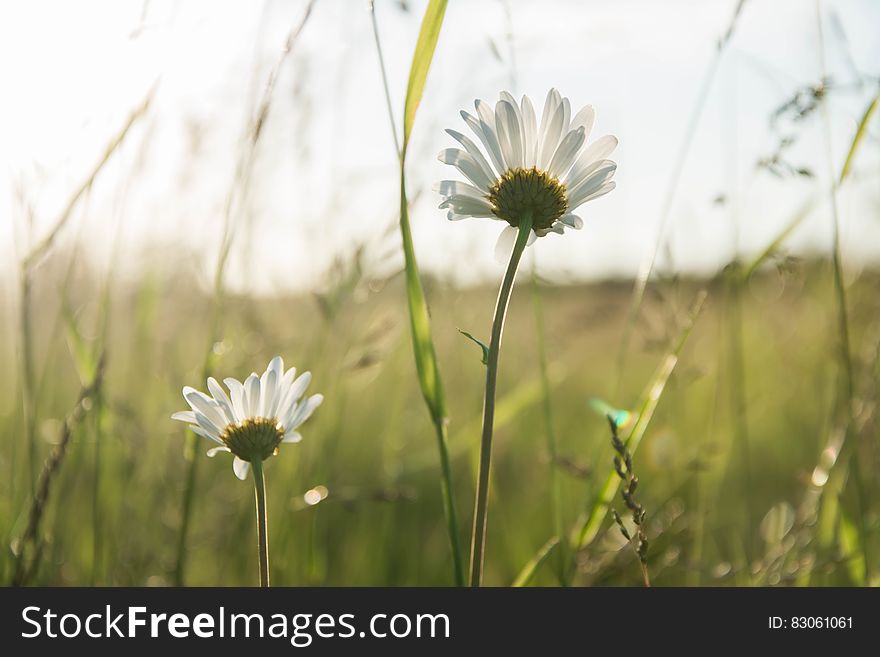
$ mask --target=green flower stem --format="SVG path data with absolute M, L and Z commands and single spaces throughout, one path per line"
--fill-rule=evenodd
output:
M 266 503 L 265 482 L 262 459 L 252 459 L 251 464 L 253 471 L 255 490 L 257 525 L 260 581 L 260 587 L 270 587 L 269 570 Z
M 479 470 L 471 548 L 471 569 L 470 586 L 477 587 L 481 586 L 487 521 L 489 478 L 495 406 L 495 396 L 500 348 L 507 308 L 519 263 L 527 243 L 532 227 L 532 214 L 527 212 L 520 220 L 517 237 L 497 299 L 488 354 Z

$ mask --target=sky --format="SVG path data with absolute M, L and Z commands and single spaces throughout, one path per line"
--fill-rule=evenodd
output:
M 659 270 L 711 275 L 732 258 L 761 252 L 811 195 L 827 198 L 832 171 L 839 171 L 860 117 L 880 81 L 880 3 L 867 0 L 822 1 L 783 0 L 747 2 L 707 87 L 718 44 L 732 18 L 737 0 L 555 0 L 546 2 L 451 0 L 415 126 L 407 167 L 416 250 L 422 269 L 462 284 L 498 279 L 502 268 L 492 255 L 500 224 L 486 220 L 447 223 L 431 184 L 455 173 L 435 156 L 453 143 L 444 128 L 464 129 L 458 110 L 471 108 L 475 97 L 495 101 L 500 90 L 529 94 L 539 108 L 549 87 L 557 87 L 577 107 L 592 103 L 598 116 L 593 138 L 610 132 L 620 139 L 616 191 L 584 207 L 585 230 L 543 238 L 529 251 L 543 275 L 561 280 L 632 277 L 660 243 Z M 135 278 L 151 267 L 181 266 L 207 285 L 217 261 L 226 205 L 250 117 L 289 32 L 304 14 L 305 2 L 116 1 L 3 3 L 0 9 L 0 77 L 5 99 L 0 106 L 0 277 L 15 277 L 17 258 L 46 232 L 132 111 L 154 90 L 150 107 L 78 206 L 59 239 L 97 269 Z M 361 247 L 375 272 L 390 273 L 402 266 L 397 232 L 398 167 L 366 0 L 319 0 L 280 72 L 248 190 L 234 215 L 236 229 L 228 280 L 232 289 L 267 293 L 319 287 L 332 263 Z M 879 129 L 875 119 L 850 181 L 839 191 L 842 246 L 850 272 L 877 262 L 880 256 Z M 411 58 L 425 2 L 376 1 L 376 10 L 398 132 Z M 827 253 L 832 237 L 829 205 L 822 200 L 786 244 L 793 253 Z M 802 121 L 770 118 L 799 88 L 819 82 L 824 71 L 833 81 L 826 114 L 817 110 Z M 775 176 L 755 164 L 774 151 L 782 135 L 797 137 L 785 157 L 814 176 Z M 825 62 L 819 49 L 818 17 L 824 26 Z M 685 143 L 690 143 L 680 177 L 675 169 Z M 704 89 L 706 97 L 695 122 L 695 109 Z

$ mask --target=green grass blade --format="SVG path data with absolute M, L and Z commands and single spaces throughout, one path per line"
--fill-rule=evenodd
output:
M 537 571 L 559 545 L 559 538 L 554 536 L 550 538 L 526 564 L 511 585 L 513 587 L 524 587 L 529 585 L 533 579 Z
M 706 298 L 706 291 L 701 291 L 697 296 L 690 310 L 686 321 L 676 342 L 664 358 L 642 396 L 638 409 L 638 418 L 625 441 L 631 453 L 635 453 L 642 439 L 658 405 L 666 384 L 678 362 L 680 354 L 689 336 Z M 572 536 L 572 545 L 574 549 L 584 549 L 597 535 L 621 481 L 613 469 L 609 474 L 599 496 L 595 501 L 586 517 Z
M 862 533 L 857 523 L 852 522 L 844 512 L 839 515 L 840 529 L 840 549 L 845 556 L 847 569 L 855 585 L 860 586 L 867 582 L 866 551 L 862 542 Z
M 791 219 L 769 245 L 742 270 L 742 280 L 748 279 L 768 260 L 778 252 L 784 242 L 806 218 L 816 205 L 818 199 L 815 196 L 810 198 L 801 206 L 798 209 Z
M 98 355 L 92 345 L 83 336 L 77 324 L 76 319 L 67 299 L 63 299 L 61 313 L 64 323 L 68 348 L 81 383 L 85 385 L 93 379 L 98 365 Z
M 447 4 L 447 0 L 431 0 L 426 9 L 421 26 L 412 63 L 408 82 L 404 116 L 403 151 L 405 153 L 415 118 L 416 112 L 421 100 L 430 66 L 444 18 Z
M 417 109 L 419 105 L 445 13 L 446 1 L 431 1 L 428 6 L 424 16 L 411 67 L 405 104 L 403 147 L 401 158 L 400 226 L 403 243 L 407 299 L 410 313 L 410 325 L 417 371 L 421 390 L 435 423 L 445 421 L 446 412 L 444 394 L 431 333 L 429 313 L 419 274 L 419 270 L 414 250 L 408 210 L 408 201 L 406 192 L 405 161 L 407 148 Z
M 430 326 L 430 317 L 415 254 L 408 211 L 409 205 L 406 190 L 406 153 L 417 109 L 421 99 L 445 13 L 446 1 L 432 0 L 425 11 L 411 66 L 405 103 L 403 142 L 400 158 L 400 228 L 404 253 L 406 290 L 415 363 L 421 390 L 436 430 L 441 466 L 441 487 L 449 537 L 452 551 L 455 581 L 460 586 L 464 584 L 464 569 L 447 443 L 445 397 Z
M 868 105 L 859 124 L 855 134 L 845 161 L 841 171 L 838 184 L 842 184 L 848 176 L 851 170 L 859 147 L 867 131 L 867 127 L 874 115 L 880 105 L 880 92 L 879 92 Z
M 410 319 L 410 330 L 412 337 L 417 372 L 422 393 L 431 413 L 432 419 L 436 422 L 444 420 L 446 414 L 444 394 L 431 333 L 429 311 L 419 275 L 419 270 L 415 254 L 408 213 L 408 203 L 405 190 L 405 175 L 401 165 L 401 189 L 400 226 L 404 253 L 406 290 Z
M 151 105 L 158 83 L 152 87 L 138 107 L 131 112 L 123 126 L 106 146 L 101 156 L 88 175 L 80 184 L 69 198 L 63 210 L 43 237 L 29 252 L 22 261 L 22 268 L 28 270 L 35 266 L 50 249 L 61 232 L 72 216 L 75 209 L 93 186 L 102 171 L 114 155 L 126 141 L 128 135 L 147 113 Z
M 648 283 L 655 269 L 658 256 L 664 243 L 665 234 L 672 216 L 673 205 L 697 131 L 698 126 L 707 104 L 726 49 L 737 28 L 746 0 L 739 0 L 725 31 L 718 43 L 714 54 L 705 73 L 689 118 L 681 146 L 672 164 L 671 175 L 659 217 L 659 227 L 656 241 L 647 258 L 640 263 L 635 279 L 618 352 L 618 379 L 615 389 L 615 393 L 619 387 L 632 335 L 646 294 Z
M 743 269 L 743 278 L 747 279 L 761 266 L 779 250 L 784 242 L 812 211 L 818 201 L 818 197 L 812 197 L 802 205 L 783 229 L 776 237 L 748 266 Z M 842 184 L 848 177 L 851 172 L 856 154 L 867 132 L 867 128 L 880 103 L 880 93 L 878 93 L 867 106 L 852 141 L 845 161 L 840 173 L 838 185 Z

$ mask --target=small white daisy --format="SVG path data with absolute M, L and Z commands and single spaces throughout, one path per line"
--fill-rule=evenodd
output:
M 244 481 L 253 459 L 263 460 L 277 453 L 280 443 L 298 443 L 303 437 L 295 430 L 309 418 L 324 399 L 320 393 L 303 399 L 304 392 L 311 380 L 311 372 L 305 372 L 296 379 L 296 368 L 291 368 L 284 372 L 282 357 L 275 356 L 261 377 L 253 372 L 243 383 L 233 378 L 223 379 L 229 390 L 229 395 L 214 378 L 208 378 L 207 383 L 210 396 L 188 386 L 183 388 L 183 395 L 192 410 L 175 413 L 172 418 L 189 424 L 194 432 L 218 444 L 206 453 L 211 458 L 221 451 L 234 453 L 233 469 L 236 476 Z
M 456 167 L 470 182 L 444 180 L 436 187 L 443 199 L 440 209 L 448 209 L 447 219 L 456 220 L 472 217 L 485 217 L 505 221 L 510 225 L 501 233 L 496 251 L 505 257 L 509 254 L 515 240 L 519 223 L 525 213 L 530 213 L 533 227 L 528 243 L 551 232 L 562 234 L 566 228 L 581 229 L 583 220 L 572 212 L 580 206 L 611 191 L 616 183 L 612 181 L 617 165 L 607 158 L 617 146 L 617 138 L 609 134 L 586 146 L 595 118 L 593 106 L 586 106 L 572 117 L 569 99 L 562 97 L 557 90 L 548 91 L 539 127 L 531 100 L 525 95 L 519 104 L 510 93 L 502 91 L 494 109 L 485 101 L 475 100 L 476 116 L 462 110 L 461 115 L 488 155 L 488 161 L 477 144 L 463 134 L 451 129 L 446 131 L 465 148 L 448 148 L 439 153 L 439 161 Z

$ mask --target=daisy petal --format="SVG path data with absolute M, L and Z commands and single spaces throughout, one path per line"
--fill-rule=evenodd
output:
M 519 161 L 521 166 L 525 166 L 525 129 L 523 123 L 523 117 L 519 104 L 510 92 L 502 91 L 500 94 L 500 98 L 508 103 L 513 111 L 513 115 L 517 126 L 517 131 L 519 134 L 518 146 L 520 153 Z
M 486 198 L 485 194 L 473 185 L 461 181 L 451 180 L 443 180 L 434 186 L 434 190 L 440 194 L 444 198 L 456 195 L 467 196 L 477 200 L 482 200 Z
M 573 117 L 571 124 L 571 129 L 573 130 L 579 127 L 583 127 L 585 131 L 585 138 L 589 138 L 589 136 L 595 121 L 595 109 L 590 105 L 586 105 Z
M 446 132 L 460 143 L 465 149 L 474 159 L 489 179 L 496 179 L 496 174 L 475 143 L 463 134 L 451 129 L 447 129 Z
M 530 99 L 524 95 L 521 102 L 521 113 L 524 132 L 524 153 L 523 158 L 525 167 L 529 168 L 535 166 L 537 137 L 536 115 Z
M 565 225 L 560 221 L 556 221 L 550 228 L 544 229 L 539 233 L 541 236 L 545 236 L 551 233 L 555 233 L 561 235 L 565 234 Z
M 223 452 L 232 452 L 229 448 L 225 446 L 218 446 L 207 450 L 206 455 L 212 459 L 217 454 Z
M 288 431 L 296 428 L 305 422 L 313 413 L 323 401 L 323 395 L 317 394 L 311 396 L 297 408 L 290 421 L 284 428 Z
M 578 151 L 584 143 L 585 137 L 584 127 L 580 127 L 575 130 L 570 131 L 561 142 L 555 152 L 548 166 L 548 171 L 552 177 L 559 179 L 566 173 L 573 163 Z
M 227 424 L 219 407 L 213 399 L 202 393 L 190 387 L 186 387 L 183 392 L 184 397 L 196 413 L 200 413 L 208 419 L 213 424 L 222 429 Z
M 586 171 L 595 163 L 604 159 L 613 152 L 619 142 L 616 137 L 612 135 L 605 135 L 588 146 L 579 156 L 569 172 L 566 183 L 570 188 L 582 181 L 586 175 Z
M 496 105 L 495 115 L 498 138 L 507 169 L 522 167 L 522 140 L 519 121 L 516 111 L 510 103 L 505 100 L 501 100 Z
M 290 367 L 284 374 L 279 385 L 283 389 L 281 390 L 286 390 L 291 384 L 296 376 L 297 370 L 295 367 Z
M 568 98 L 562 98 L 563 117 L 562 128 L 560 132 L 560 137 L 565 135 L 570 131 L 571 108 L 570 102 Z
M 582 218 L 574 214 L 569 213 L 562 216 L 559 220 L 562 223 L 576 230 L 579 230 L 583 228 L 584 223 Z
M 498 138 L 497 125 L 496 127 L 494 112 L 489 104 L 481 100 L 475 100 L 475 106 L 480 128 L 484 136 L 486 141 L 485 145 L 493 162 L 498 168 L 499 175 L 507 170 L 501 154 L 502 153 Z
M 307 371 L 298 377 L 290 386 L 285 393 L 284 397 L 279 405 L 277 416 L 282 419 L 289 417 L 294 407 L 310 383 L 312 378 L 311 373 Z
M 612 180 L 603 184 L 598 188 L 588 194 L 583 198 L 578 201 L 578 204 L 582 204 L 600 197 L 612 191 L 616 186 L 616 182 Z
M 587 196 L 607 182 L 615 175 L 617 164 L 607 160 L 599 164 L 582 182 L 570 189 L 568 201 L 569 209 L 573 209 L 582 204 L 587 200 Z
M 502 264 L 506 264 L 512 253 L 518 233 L 518 229 L 508 225 L 502 231 L 496 243 L 495 252 L 495 257 L 496 261 Z
M 496 173 L 496 174 L 489 177 L 495 178 L 497 174 L 503 173 L 504 169 L 501 158 L 500 149 L 497 145 L 497 138 L 494 132 L 494 128 L 491 129 L 491 139 L 485 135 L 480 119 L 472 115 L 465 111 L 461 111 L 462 118 L 475 135 L 486 150 Z
M 473 198 L 468 196 L 453 195 L 445 200 L 439 207 L 442 209 L 451 208 L 456 214 L 465 215 L 476 217 L 487 217 L 493 215 L 492 207 L 487 201 Z
M 560 103 L 556 108 L 552 117 L 549 121 L 538 150 L 537 167 L 545 170 L 557 148 L 562 134 L 563 122 L 565 118 L 565 113 L 564 106 Z
M 245 394 L 244 404 L 248 417 L 256 417 L 260 410 L 260 378 L 253 372 L 247 379 L 244 384 Z
M 268 368 L 261 377 L 260 381 L 261 385 L 261 397 L 258 412 L 259 416 L 268 418 L 275 417 L 271 412 L 271 407 L 276 403 L 277 383 L 277 371 Z
M 302 441 L 302 435 L 295 431 L 288 431 L 284 436 L 282 440 L 283 443 L 297 443 Z
M 212 396 L 226 416 L 227 423 L 235 422 L 235 415 L 232 406 L 232 402 L 226 393 L 219 384 L 213 377 L 209 377 L 207 381 L 208 389 Z
M 202 427 L 198 425 L 190 425 L 189 428 L 195 433 L 200 436 L 219 444 L 223 444 L 223 441 L 217 436 L 206 430 Z
M 283 358 L 280 356 L 275 356 L 270 362 L 267 367 L 267 371 L 274 371 L 279 379 L 283 376 L 284 370 L 283 366 L 284 366 Z
M 472 183 L 477 187 L 488 191 L 492 184 L 492 182 L 481 169 L 474 158 L 465 151 L 459 149 L 452 148 L 445 149 L 438 154 L 438 159 L 442 162 L 454 166 Z
M 246 419 L 248 415 L 245 405 L 243 384 L 235 378 L 225 378 L 224 382 L 229 390 L 236 422 L 239 423 Z
M 233 461 L 233 470 L 237 478 L 241 480 L 245 480 L 247 476 L 248 472 L 250 468 L 250 463 L 241 459 L 236 456 Z
M 553 117 L 560 100 L 558 92 L 554 89 L 550 89 L 546 97 L 541 117 L 540 125 L 537 133 L 536 150 L 536 164 L 538 165 L 540 153 L 545 137 L 549 127 L 549 124 Z
M 171 417 L 171 419 L 179 421 L 186 422 L 192 424 L 196 424 L 195 414 L 191 411 L 181 411 L 174 413 Z

